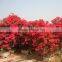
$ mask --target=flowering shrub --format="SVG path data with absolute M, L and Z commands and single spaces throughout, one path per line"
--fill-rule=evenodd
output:
M 14 15 L 9 15 L 9 16 L 3 19 L 2 23 L 0 23 L 0 48 L 3 48 L 8 50 L 13 49 L 13 48 L 17 50 L 17 49 L 21 49 L 19 50 L 23 49 L 27 49 L 31 51 L 35 51 L 36 52 L 42 56 L 52 53 L 57 50 L 61 50 L 62 46 L 62 31 L 60 30 L 61 31 L 56 31 L 57 29 L 54 30 L 53 28 L 59 28 L 57 27 L 62 28 L 62 18 L 60 17 L 58 17 L 54 19 L 51 21 L 53 23 L 46 22 L 42 19 L 37 20 L 33 21 L 31 21 L 27 22 L 26 20 L 22 19 L 19 17 L 13 14 Z M 40 30 L 37 28 L 41 28 L 41 30 Z M 7 29 L 4 28 L 8 27 L 7 28 Z M 28 28 L 30 30 L 27 30 Z M 32 29 L 35 28 L 36 28 L 36 29 Z M 3 31 L 2 29 L 3 27 Z M 27 29 L 26 28 L 27 26 Z

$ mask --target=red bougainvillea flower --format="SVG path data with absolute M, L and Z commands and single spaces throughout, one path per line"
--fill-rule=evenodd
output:
M 52 53 L 58 49 L 60 49 L 61 51 L 62 45 L 62 30 L 58 32 L 55 30 L 54 32 L 53 29 L 54 27 L 55 29 L 59 27 L 62 28 L 62 18 L 61 17 L 57 17 L 50 22 L 52 23 L 46 22 L 42 19 L 37 20 L 33 21 L 29 21 L 28 23 L 25 19 L 22 19 L 16 15 L 12 14 L 12 15 L 7 16 L 9 17 L 4 18 L 2 22 L 0 24 L 1 29 L 3 26 L 4 28 L 7 27 L 9 28 L 9 33 L 8 31 L 4 32 L 5 30 L 2 31 L 2 33 L 0 28 L 0 48 L 4 48 L 9 50 L 10 48 L 11 50 L 13 45 L 13 48 L 18 49 L 24 49 L 24 48 L 29 50 L 33 50 L 39 54 L 43 56 L 48 54 L 51 53 Z M 39 29 L 42 28 L 42 29 L 40 32 Z M 33 28 L 37 28 L 38 29 L 33 29 Z M 27 26 L 28 30 L 26 28 Z M 25 29 L 22 29 L 23 28 Z

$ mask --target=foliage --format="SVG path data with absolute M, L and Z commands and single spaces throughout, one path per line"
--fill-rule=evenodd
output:
M 62 18 L 60 17 L 58 17 L 54 19 L 51 21 L 53 23 L 46 22 L 42 19 L 37 20 L 33 21 L 28 21 L 30 22 L 26 21 L 28 20 L 22 19 L 16 15 L 12 14 L 14 15 L 9 15 L 8 17 L 4 18 L 2 23 L 0 22 L 0 48 L 7 49 L 8 50 L 13 49 L 13 48 L 17 50 L 20 49 L 21 50 L 22 49 L 26 49 L 27 50 L 28 49 L 30 51 L 34 51 L 38 53 L 38 54 L 42 56 L 53 53 L 54 52 L 59 49 L 60 51 L 62 47 L 62 31 L 58 31 L 57 33 L 57 31 L 53 31 L 53 28 L 62 28 Z M 39 31 L 38 28 L 42 28 L 42 31 Z M 27 26 L 29 29 L 28 31 L 26 28 Z M 1 29 L 4 28 L 3 32 Z M 10 28 L 8 30 L 5 28 Z M 33 28 L 37 28 L 38 29 L 33 29 Z M 25 29 L 22 29 L 23 28 Z

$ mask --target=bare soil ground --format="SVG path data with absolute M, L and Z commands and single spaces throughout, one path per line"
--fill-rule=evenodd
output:
M 0 52 L 0 62 L 62 62 L 62 54 L 58 54 L 60 55 L 56 54 L 55 56 L 55 54 L 48 58 L 46 58 L 42 61 L 35 59 L 37 58 L 30 55 L 25 54 L 21 53 L 23 54 L 13 54 L 15 53 L 10 54 L 9 52 L 3 52 L 5 53 Z

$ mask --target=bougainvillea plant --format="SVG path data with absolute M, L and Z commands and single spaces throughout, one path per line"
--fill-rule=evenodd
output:
M 0 22 L 0 49 L 4 48 L 5 49 L 9 50 L 14 48 L 15 50 L 16 48 L 16 52 L 19 48 L 19 50 L 24 49 L 31 51 L 35 51 L 36 52 L 40 55 L 42 56 L 46 55 L 50 53 L 52 53 L 57 50 L 61 50 L 62 46 L 62 30 L 60 28 L 62 28 L 62 18 L 61 17 L 57 17 L 51 21 L 53 23 L 46 22 L 42 19 L 37 20 L 33 21 L 29 21 L 29 22 L 24 19 L 22 19 L 16 15 L 12 14 L 14 15 L 9 15 L 8 17 L 4 18 L 2 22 Z M 55 31 L 58 30 L 59 27 L 59 30 L 60 31 Z M 36 29 L 33 29 L 34 28 Z M 40 29 L 42 30 L 39 30 Z

